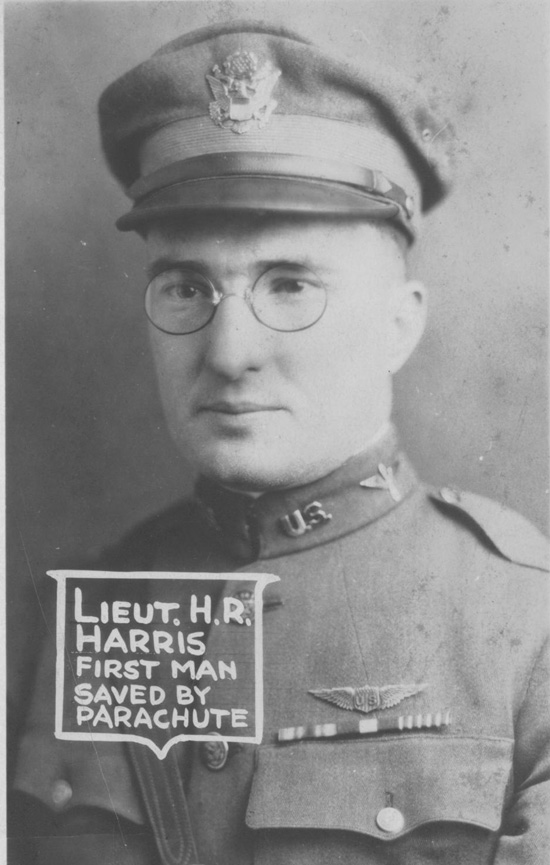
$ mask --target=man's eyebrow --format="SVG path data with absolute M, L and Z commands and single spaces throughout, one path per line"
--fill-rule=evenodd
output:
M 276 267 L 294 267 L 299 266 L 315 272 L 317 272 L 325 269 L 324 265 L 320 262 L 312 260 L 306 255 L 301 254 L 291 257 L 286 256 L 276 259 L 265 260 L 257 263 L 261 269 L 265 270 Z
M 192 260 L 183 260 L 170 257 L 159 257 L 149 264 L 146 268 L 146 274 L 149 280 L 153 279 L 156 276 L 165 271 L 173 269 L 185 269 L 197 271 L 204 274 L 206 268 L 203 262 Z
M 266 259 L 253 262 L 253 268 L 259 275 L 274 267 L 303 267 L 320 275 L 327 272 L 328 268 L 320 262 L 314 262 L 308 256 L 298 255 L 294 257 L 287 257 Z M 149 281 L 164 271 L 175 269 L 182 269 L 193 270 L 208 277 L 208 265 L 204 261 L 183 259 L 162 256 L 156 259 L 146 267 L 146 273 Z

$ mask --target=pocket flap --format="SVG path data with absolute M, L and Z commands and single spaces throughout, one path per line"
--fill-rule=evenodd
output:
M 358 832 L 389 840 L 400 836 L 422 824 L 437 821 L 452 821 L 471 824 L 495 831 L 500 827 L 505 790 L 510 773 L 513 747 L 513 740 L 493 738 L 466 738 L 447 736 L 403 735 L 391 738 L 332 742 L 304 742 L 289 746 L 266 746 L 258 748 L 258 759 L 248 806 L 246 822 L 251 829 L 284 828 L 337 829 Z M 396 819 L 387 821 L 380 812 L 389 807 Z

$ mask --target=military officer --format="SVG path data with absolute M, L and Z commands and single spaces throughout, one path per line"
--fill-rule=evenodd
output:
M 549 789 L 546 543 L 524 519 L 492 502 L 454 489 L 433 490 L 419 482 L 391 423 L 392 375 L 405 363 L 421 337 L 425 318 L 425 288 L 407 275 L 407 249 L 421 230 L 422 214 L 442 200 L 448 188 L 447 132 L 413 86 L 380 68 L 360 67 L 328 55 L 299 34 L 254 22 L 231 22 L 208 27 L 175 40 L 109 87 L 100 100 L 101 135 L 108 164 L 134 203 L 117 227 L 140 232 L 146 243 L 150 270 L 145 309 L 167 423 L 175 440 L 201 471 L 194 498 L 143 524 L 99 564 L 114 570 L 218 571 L 232 574 L 220 595 L 236 595 L 249 571 L 278 574 L 264 596 L 264 736 L 260 746 L 235 747 L 221 741 L 173 749 L 162 763 L 142 745 L 55 742 L 53 735 L 53 654 L 47 647 L 21 746 L 16 786 L 32 842 L 20 861 L 240 865 L 382 863 L 546 863 Z M 220 648 L 218 631 L 209 637 L 210 651 L 238 652 L 242 632 L 236 625 Z

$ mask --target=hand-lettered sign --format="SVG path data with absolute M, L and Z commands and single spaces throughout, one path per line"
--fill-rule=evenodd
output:
M 189 740 L 207 741 L 214 735 L 228 742 L 261 743 L 263 720 L 262 596 L 264 588 L 279 577 L 261 573 L 239 573 L 239 591 L 233 596 L 222 591 L 226 581 L 235 579 L 235 574 L 141 572 L 132 573 L 62 570 L 48 572 L 57 582 L 57 644 L 55 736 L 60 739 L 140 742 L 150 747 L 162 760 L 174 743 Z M 208 648 L 208 634 L 216 630 L 215 655 Z

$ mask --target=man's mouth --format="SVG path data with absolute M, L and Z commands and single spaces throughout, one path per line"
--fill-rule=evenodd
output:
M 260 403 L 251 401 L 234 401 L 221 400 L 207 403 L 199 407 L 199 412 L 208 412 L 232 415 L 236 415 L 263 412 L 272 412 L 281 410 L 281 406 L 273 404 Z

